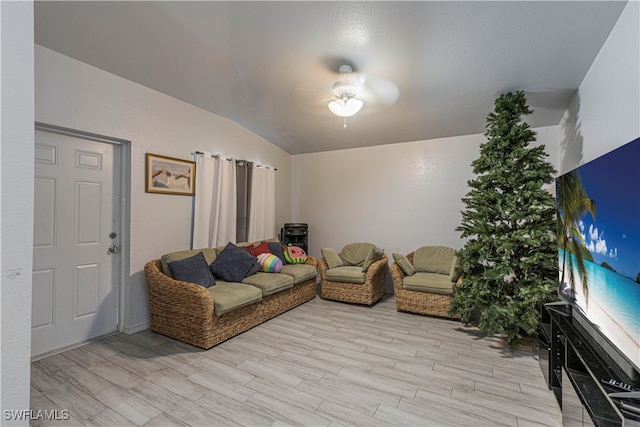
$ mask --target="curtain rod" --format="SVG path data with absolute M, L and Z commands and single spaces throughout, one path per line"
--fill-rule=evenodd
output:
M 270 170 L 272 169 L 275 171 L 279 170 L 277 168 L 273 168 L 269 166 L 258 164 L 256 164 L 256 168 L 263 168 L 263 166 L 266 170 Z M 247 160 L 241 160 L 235 159 L 232 157 L 226 159 L 230 162 L 234 160 L 242 165 L 242 162 L 251 162 Z M 191 153 L 193 155 L 197 155 L 204 156 L 205 153 L 200 151 L 196 151 Z M 212 159 L 213 158 L 219 158 L 220 154 L 211 154 Z M 255 163 L 257 162 L 252 162 Z

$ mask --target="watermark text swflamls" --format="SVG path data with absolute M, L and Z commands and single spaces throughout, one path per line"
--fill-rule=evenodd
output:
M 69 420 L 70 416 L 68 410 L 30 410 L 3 410 L 3 416 L 6 421 L 11 420 L 15 421 L 26 420 L 45 420 L 50 421 Z

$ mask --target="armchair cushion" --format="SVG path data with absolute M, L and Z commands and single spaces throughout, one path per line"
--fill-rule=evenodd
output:
M 343 260 L 341 259 L 339 255 L 334 249 L 330 248 L 321 248 L 322 255 L 326 262 L 329 269 L 343 266 L 344 264 Z
M 384 250 L 376 247 L 374 247 L 369 253 L 365 259 L 362 269 L 365 273 L 373 263 L 377 261 L 382 260 L 384 256 Z
M 198 284 L 206 288 L 208 288 L 216 284 L 213 276 L 202 252 L 198 252 L 197 254 L 191 257 L 179 260 L 173 261 L 168 264 L 173 276 L 176 280 Z
M 356 265 L 362 267 L 366 258 L 374 247 L 376 246 L 372 244 L 364 242 L 358 243 L 351 243 L 346 245 L 339 254 L 345 265 L 356 266 Z
M 416 272 L 435 273 L 446 275 L 449 279 L 452 269 L 452 264 L 454 261 L 455 255 L 455 250 L 452 248 L 441 246 L 424 246 L 415 251 L 413 260 L 413 264 Z
M 392 254 L 394 260 L 406 276 L 412 276 L 415 272 L 415 268 L 404 254 L 396 253 Z
M 403 282 L 403 289 L 408 290 L 438 294 L 450 295 L 453 293 L 454 283 L 451 281 L 449 276 L 436 273 L 417 272 L 413 275 L 404 277 Z
M 365 273 L 360 266 L 342 266 L 337 268 L 328 269 L 326 272 L 326 281 L 337 282 L 356 284 L 365 284 Z
M 456 256 L 458 255 L 454 256 L 451 265 L 450 276 L 452 281 L 455 282 L 460 278 L 461 274 L 460 272 L 456 271 L 457 266 L 458 262 L 458 257 Z

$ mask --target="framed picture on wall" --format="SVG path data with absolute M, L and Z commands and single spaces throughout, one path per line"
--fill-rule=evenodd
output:
M 145 182 L 145 191 L 149 193 L 156 193 L 195 196 L 195 180 L 196 166 L 195 162 L 148 153 L 146 153 Z

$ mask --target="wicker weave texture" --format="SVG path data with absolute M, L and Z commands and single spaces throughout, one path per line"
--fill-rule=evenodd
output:
M 451 305 L 452 295 L 433 294 L 433 293 L 405 290 L 402 285 L 405 274 L 395 261 L 390 267 L 390 271 L 394 284 L 396 299 L 396 306 L 398 311 L 402 311 L 427 315 L 458 319 L 458 316 L 451 316 L 448 311 Z M 407 255 L 410 262 L 413 262 L 413 252 Z
M 388 262 L 388 258 L 385 253 L 382 259 L 373 263 L 369 268 L 365 274 L 365 284 L 354 284 L 339 282 L 328 281 L 326 278 L 326 273 L 328 266 L 324 258 L 317 259 L 320 275 L 320 296 L 324 299 L 334 300 L 353 303 L 372 305 L 378 301 L 383 297 L 384 289 L 384 276 Z
M 144 269 L 148 288 L 151 329 L 156 332 L 202 348 L 207 349 L 303 303 L 316 297 L 316 278 L 295 285 L 291 288 L 265 297 L 259 302 L 231 311 L 220 316 L 215 315 L 213 299 L 206 289 L 196 284 L 174 280 L 163 273 L 160 260 L 156 259 L 147 263 Z M 306 263 L 317 266 L 317 259 L 310 257 Z

